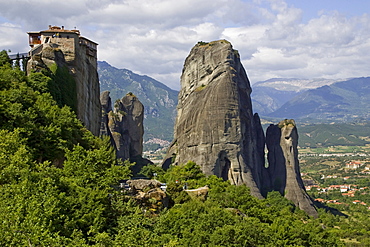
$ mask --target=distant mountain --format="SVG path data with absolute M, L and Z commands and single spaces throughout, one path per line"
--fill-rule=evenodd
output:
M 253 110 L 261 115 L 266 115 L 275 111 L 281 107 L 284 104 L 298 95 L 308 90 L 317 88 L 326 85 L 331 85 L 339 80 L 321 79 L 307 79 L 285 78 L 274 78 L 265 81 L 261 81 L 256 83 L 252 85 L 252 98 Z
M 277 90 L 284 91 L 290 91 L 299 92 L 317 88 L 326 85 L 330 85 L 334 83 L 343 80 L 326 79 L 322 78 L 310 79 L 285 78 L 273 78 L 265 81 L 263 81 L 257 82 L 253 84 L 253 88 L 258 87 L 268 87 L 273 88 Z
M 300 93 L 293 91 L 287 91 L 279 90 L 269 87 L 260 87 L 252 87 L 252 92 L 251 96 L 252 100 L 253 111 L 258 113 L 263 116 L 273 112 L 281 107 L 285 103 Z
M 298 123 L 309 122 L 347 122 L 355 120 L 370 120 L 370 77 L 356 78 L 339 82 L 334 80 L 320 79 L 309 80 L 276 78 L 252 84 L 252 103 L 254 112 L 258 112 L 262 118 L 281 120 L 287 118 L 296 119 Z M 98 69 L 101 91 L 107 90 L 111 92 L 112 103 L 132 91 L 144 105 L 145 111 L 144 127 L 145 127 L 144 141 L 155 138 L 168 141 L 173 141 L 173 128 L 176 115 L 177 98 L 178 92 L 169 88 L 160 82 L 147 76 L 138 75 L 127 69 L 118 69 L 105 62 L 98 62 Z M 342 142 L 349 145 L 353 143 L 362 144 L 361 139 L 352 135 L 341 136 L 331 131 L 344 129 L 331 125 L 326 125 L 319 130 L 332 136 L 330 143 Z M 305 134 L 300 135 L 301 145 L 305 144 L 312 146 L 322 139 L 323 143 L 328 142 L 328 138 L 321 134 L 314 132 L 315 126 L 311 132 L 309 125 L 298 131 Z
M 162 83 L 150 77 L 136 74 L 129 70 L 125 69 L 118 69 L 105 62 L 98 61 L 98 69 L 100 85 L 100 91 L 110 91 L 110 95 L 112 99 L 113 105 L 116 100 L 121 98 L 130 92 L 137 96 L 144 106 L 144 141 L 155 138 L 163 140 L 172 141 L 173 137 L 173 128 L 176 115 L 177 98 L 178 92 L 171 89 Z
M 369 110 L 370 106 L 370 77 L 363 77 L 335 83 L 330 85 L 326 85 L 315 89 L 308 90 L 296 96 L 284 104 L 278 109 L 273 112 L 265 115 L 269 117 L 280 118 L 309 119 L 314 119 L 336 121 L 351 121 L 355 119 L 359 119 L 370 120 L 370 114 Z

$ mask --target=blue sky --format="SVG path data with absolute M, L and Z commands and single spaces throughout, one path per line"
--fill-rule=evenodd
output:
M 287 3 L 292 6 L 303 10 L 303 20 L 306 21 L 313 18 L 317 18 L 322 11 L 327 12 L 337 11 L 348 17 L 359 16 L 364 14 L 368 14 L 370 11 L 370 1 L 364 0 L 308 0 L 310 1 L 304 0 L 288 0 Z
M 98 58 L 105 61 L 118 68 L 126 68 L 138 73 L 150 76 L 175 89 L 180 87 L 180 77 L 184 60 L 193 46 L 199 41 L 209 41 L 221 39 L 228 39 L 239 52 L 251 83 L 276 77 L 291 78 L 316 78 L 343 79 L 353 77 L 369 76 L 370 50 L 370 1 L 364 0 L 205 0 L 78 0 L 11 0 L 0 0 L 0 49 L 9 49 L 13 52 L 23 52 L 29 50 L 27 31 L 46 30 L 49 24 L 60 26 L 64 25 L 66 29 L 79 29 L 82 35 L 99 43 Z

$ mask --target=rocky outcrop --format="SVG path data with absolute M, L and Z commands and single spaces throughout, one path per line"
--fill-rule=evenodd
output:
M 185 189 L 184 191 L 192 198 L 199 199 L 203 201 L 205 201 L 207 198 L 209 190 L 209 188 L 208 186 L 204 186 L 196 189 Z
M 156 180 L 140 179 L 136 179 L 138 180 L 128 180 L 127 183 L 133 191 L 134 190 L 139 190 L 143 191 L 147 189 L 147 190 L 155 188 L 160 188 L 162 183 Z
M 100 126 L 101 110 L 99 99 L 100 90 L 99 87 L 99 80 L 97 72 L 97 65 L 96 58 L 87 56 L 84 49 L 76 49 L 75 53 L 63 52 L 63 47 L 55 43 L 41 44 L 42 49 L 38 53 L 34 54 L 28 62 L 27 71 L 29 73 L 33 71 L 39 72 L 43 70 L 49 70 L 55 76 L 56 80 L 60 80 L 59 85 L 54 85 L 59 91 L 52 96 L 58 95 L 56 99 L 62 105 L 66 104 L 76 111 L 77 116 L 83 123 L 94 135 L 98 135 Z
M 139 180 L 128 180 L 127 183 L 129 185 L 128 198 L 132 198 L 138 202 L 140 206 L 152 213 L 158 213 L 164 208 L 168 208 L 170 205 L 170 199 L 164 191 L 160 188 L 162 183 L 156 180 L 137 179 Z
M 116 149 L 117 157 L 123 160 L 130 159 L 137 157 L 141 157 L 143 148 L 143 135 L 144 131 L 143 126 L 143 119 L 144 107 L 134 94 L 129 93 L 121 99 L 116 101 L 114 105 L 114 109 L 111 108 L 111 100 L 109 96 L 109 92 L 106 91 L 101 94 L 100 98 L 102 107 L 102 122 L 100 130 L 100 135 L 106 135 L 111 138 L 113 145 Z
M 269 165 L 267 169 L 268 170 L 269 178 L 264 180 L 264 187 L 270 190 L 278 191 L 288 199 L 294 202 L 296 206 L 305 211 L 312 216 L 317 216 L 317 212 L 310 197 L 307 194 L 301 178 L 298 157 L 298 152 L 297 148 L 298 142 L 298 132 L 294 120 L 283 120 L 277 125 L 270 125 L 267 130 L 266 137 L 266 143 L 268 151 L 268 161 Z
M 311 200 L 305 192 L 299 170 L 297 147 L 298 136 L 294 121 L 290 120 L 283 121 L 278 125 L 271 125 L 265 137 L 258 114 L 253 115 L 250 95 L 251 87 L 245 71 L 240 61 L 238 52 L 232 48 L 231 44 L 224 40 L 209 43 L 199 42 L 191 51 L 185 62 L 181 79 L 181 90 L 178 97 L 177 116 L 174 133 L 174 140 L 170 147 L 162 167 L 168 167 L 170 163 L 177 164 L 183 164 L 190 160 L 200 165 L 203 172 L 208 175 L 215 175 L 236 185 L 245 184 L 250 188 L 251 194 L 259 198 L 266 196 L 269 191 L 276 190 L 286 197 L 294 202 L 297 206 L 313 216 L 318 215 Z M 269 149 L 268 157 L 269 165 L 265 166 L 265 143 Z
M 204 173 L 208 175 L 214 174 L 226 180 L 230 180 L 233 184 L 245 184 L 249 186 L 253 195 L 261 197 L 260 189 L 261 185 L 260 177 L 262 172 L 261 156 L 262 150 L 257 149 L 262 145 L 257 145 L 258 141 L 257 132 L 259 121 L 255 120 L 252 111 L 250 95 L 251 91 L 250 84 L 237 52 L 228 41 L 222 40 L 209 43 L 200 42 L 192 49 L 185 62 L 181 80 L 181 89 L 178 98 L 177 116 L 174 133 L 174 141 L 167 155 L 167 162 L 174 158 L 175 163 L 181 164 L 191 160 L 200 165 Z

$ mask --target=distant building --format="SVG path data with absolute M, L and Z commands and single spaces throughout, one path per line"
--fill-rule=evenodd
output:
M 49 29 L 47 30 L 36 32 L 28 32 L 29 38 L 29 44 L 32 49 L 37 47 L 42 44 L 47 44 L 49 43 L 58 44 L 64 53 L 66 52 L 71 53 L 76 53 L 76 49 L 81 47 L 81 46 L 85 47 L 86 53 L 88 55 L 97 58 L 97 48 L 98 44 L 86 38 L 81 36 L 79 30 L 68 30 L 64 29 L 64 26 L 61 27 L 49 25 Z
M 346 168 L 351 169 L 356 169 L 364 165 L 362 162 L 358 161 L 352 161 L 346 164 Z
M 321 203 L 325 203 L 327 201 L 321 198 L 317 198 L 314 200 Z
M 347 192 L 349 193 L 342 193 L 342 196 L 354 197 L 356 195 L 352 192 Z

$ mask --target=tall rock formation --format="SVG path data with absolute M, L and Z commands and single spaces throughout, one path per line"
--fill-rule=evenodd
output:
M 263 151 L 263 147 L 258 144 L 257 131 L 259 121 L 254 120 L 259 118 L 253 116 L 250 96 L 251 90 L 250 84 L 237 52 L 227 40 L 221 40 L 209 43 L 199 42 L 191 51 L 185 62 L 181 79 L 181 90 L 178 97 L 177 116 L 174 133 L 174 141 L 167 155 L 167 163 L 175 156 L 175 163 L 181 164 L 191 160 L 201 166 L 203 172 L 208 175 L 214 174 L 226 180 L 230 180 L 234 184 L 245 184 L 251 188 L 251 194 L 261 198 L 260 188 L 262 184 L 260 180 L 263 166 L 260 155 Z
M 266 144 L 268 151 L 268 161 L 269 165 L 267 169 L 268 170 L 269 178 L 264 180 L 264 187 L 270 190 L 278 191 L 288 199 L 294 202 L 296 206 L 305 211 L 310 215 L 317 216 L 317 212 L 310 197 L 307 194 L 301 178 L 298 157 L 298 152 L 297 148 L 298 142 L 298 132 L 294 120 L 283 120 L 277 125 L 270 125 L 267 130 L 266 135 Z
M 98 62 L 98 69 L 101 91 L 111 91 L 110 96 L 113 101 L 120 98 L 128 92 L 131 92 L 137 96 L 144 106 L 144 142 L 150 140 L 154 141 L 157 139 L 172 141 L 173 137 L 173 129 L 176 116 L 176 111 L 178 91 L 173 90 L 156 80 L 147 76 L 136 74 L 129 70 L 125 69 L 118 69 L 110 65 L 106 62 Z
M 66 104 L 72 107 L 76 112 L 77 116 L 90 131 L 95 135 L 99 135 L 101 112 L 101 108 L 99 100 L 100 91 L 99 86 L 99 80 L 97 70 L 97 45 L 96 43 L 81 36 L 79 30 L 67 30 L 63 27 L 49 26 L 48 30 L 36 32 L 29 32 L 29 43 L 32 48 L 29 53 L 31 58 L 28 63 L 27 68 L 28 74 L 32 71 L 40 71 L 40 69 L 46 69 L 51 70 L 59 84 L 54 87 L 59 89 L 55 94 L 62 99 L 56 99 L 61 104 Z
M 236 185 L 245 184 L 250 188 L 252 195 L 262 198 L 270 191 L 276 190 L 294 202 L 297 206 L 313 216 L 318 215 L 311 200 L 305 192 L 299 170 L 297 146 L 298 137 L 294 121 L 290 120 L 283 121 L 277 126 L 271 125 L 265 137 L 258 114 L 253 115 L 250 95 L 251 91 L 250 84 L 237 52 L 230 43 L 224 40 L 209 43 L 199 42 L 191 51 L 185 62 L 181 79 L 181 90 L 178 97 L 177 116 L 174 133 L 174 140 L 167 153 L 163 166 L 167 167 L 169 163 L 182 164 L 192 160 L 201 166 L 203 172 L 208 175 L 216 175 Z M 269 166 L 265 168 L 265 142 L 270 150 L 268 156 Z
M 143 136 L 144 132 L 143 125 L 144 107 L 134 94 L 129 93 L 121 99 L 116 101 L 114 105 L 114 109 L 111 108 L 111 101 L 108 90 L 101 94 L 100 100 L 102 105 L 102 122 L 100 130 L 100 135 L 106 135 L 110 137 L 113 145 L 116 149 L 117 153 L 117 158 L 124 160 L 128 159 L 132 160 L 134 158 L 141 157 L 143 148 Z

